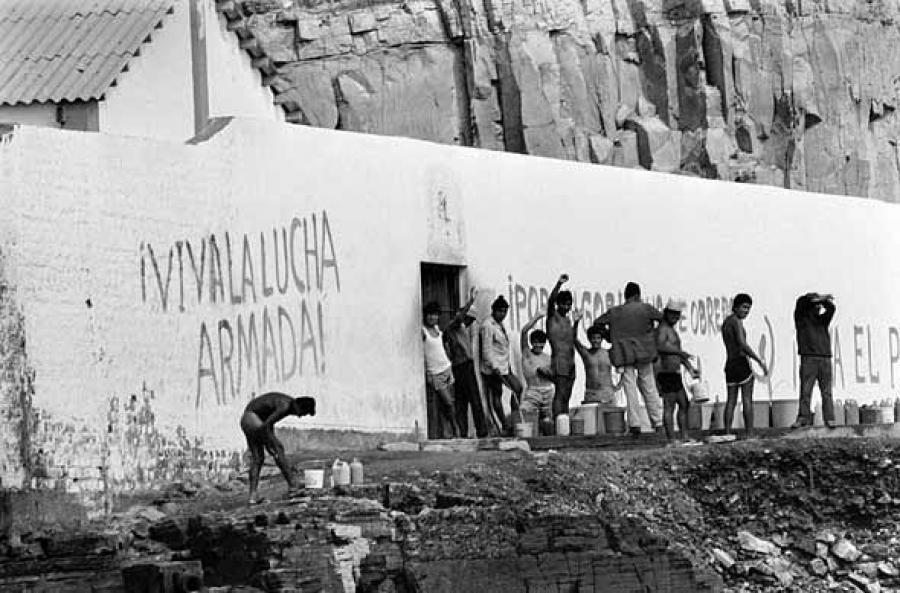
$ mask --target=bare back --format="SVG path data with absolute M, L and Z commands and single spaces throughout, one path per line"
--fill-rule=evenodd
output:
M 293 404 L 293 398 L 285 394 L 278 392 L 268 392 L 257 397 L 251 400 L 245 408 L 244 413 L 254 413 L 260 420 L 265 421 L 274 414 L 291 409 Z
M 547 320 L 547 334 L 551 349 L 551 369 L 556 374 L 566 376 L 572 376 L 575 372 L 574 350 L 575 334 L 572 324 L 568 318 L 553 310 Z

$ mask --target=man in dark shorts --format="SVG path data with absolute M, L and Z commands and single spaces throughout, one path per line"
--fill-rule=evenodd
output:
M 682 350 L 680 338 L 675 328 L 686 306 L 683 300 L 670 298 L 663 311 L 663 318 L 657 330 L 657 349 L 659 356 L 655 366 L 657 384 L 663 403 L 663 422 L 667 438 L 670 443 L 674 443 L 674 413 L 677 405 L 677 414 L 678 424 L 683 442 L 688 443 L 692 442 L 688 437 L 688 411 L 689 403 L 681 375 L 682 365 L 696 378 L 700 375 L 690 362 L 690 354 Z
M 573 304 L 573 297 L 571 292 L 567 290 L 561 290 L 562 285 L 569 280 L 568 274 L 561 274 L 549 295 L 547 307 L 546 331 L 551 348 L 551 369 L 555 391 L 553 403 L 553 418 L 561 414 L 569 414 L 569 403 L 575 380 L 575 332 L 572 324 L 568 316 Z
M 747 343 L 743 321 L 748 315 L 752 306 L 752 299 L 748 294 L 740 293 L 734 297 L 732 305 L 732 314 L 725 319 L 721 328 L 723 341 L 726 349 L 726 361 L 725 368 L 727 399 L 724 415 L 725 430 L 730 433 L 737 401 L 737 394 L 740 389 L 743 409 L 744 424 L 747 435 L 751 434 L 753 427 L 753 417 L 752 400 L 754 384 L 754 376 L 750 360 L 757 361 L 765 376 L 769 373 L 766 365 Z
M 294 415 L 299 417 L 315 415 L 316 401 L 311 397 L 303 397 L 293 398 L 280 392 L 268 392 L 253 399 L 247 404 L 240 421 L 241 428 L 245 435 L 251 455 L 251 464 L 249 470 L 250 505 L 260 502 L 257 493 L 260 474 L 266 450 L 274 459 L 288 485 L 289 493 L 296 490 L 296 481 L 292 471 L 286 460 L 283 445 L 274 433 L 274 425 L 287 416 Z

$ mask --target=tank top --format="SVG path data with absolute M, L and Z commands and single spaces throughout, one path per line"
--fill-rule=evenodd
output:
M 438 374 L 447 370 L 451 367 L 451 363 L 445 351 L 442 336 L 442 332 L 438 331 L 437 336 L 433 336 L 424 326 L 422 329 L 424 337 L 425 363 L 426 372 L 430 374 Z

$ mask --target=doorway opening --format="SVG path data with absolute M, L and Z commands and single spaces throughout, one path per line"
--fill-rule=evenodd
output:
M 461 266 L 427 263 L 422 262 L 421 267 L 421 274 L 422 306 L 430 302 L 437 302 L 440 306 L 440 312 L 439 326 L 442 332 L 453 318 L 460 306 L 460 294 L 461 278 L 465 268 Z M 445 431 L 438 409 L 438 405 L 434 395 L 430 389 L 426 389 L 427 427 L 427 439 L 444 439 Z

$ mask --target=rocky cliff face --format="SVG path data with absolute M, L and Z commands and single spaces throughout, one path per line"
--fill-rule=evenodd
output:
M 244 0 L 236 10 L 229 0 L 218 0 L 220 6 L 227 3 L 255 36 L 275 72 L 269 79 L 296 121 L 316 126 L 412 137 L 446 143 L 580 161 L 648 169 L 894 201 L 900 200 L 897 140 L 900 133 L 896 111 L 900 81 L 900 0 L 337 0 Z

